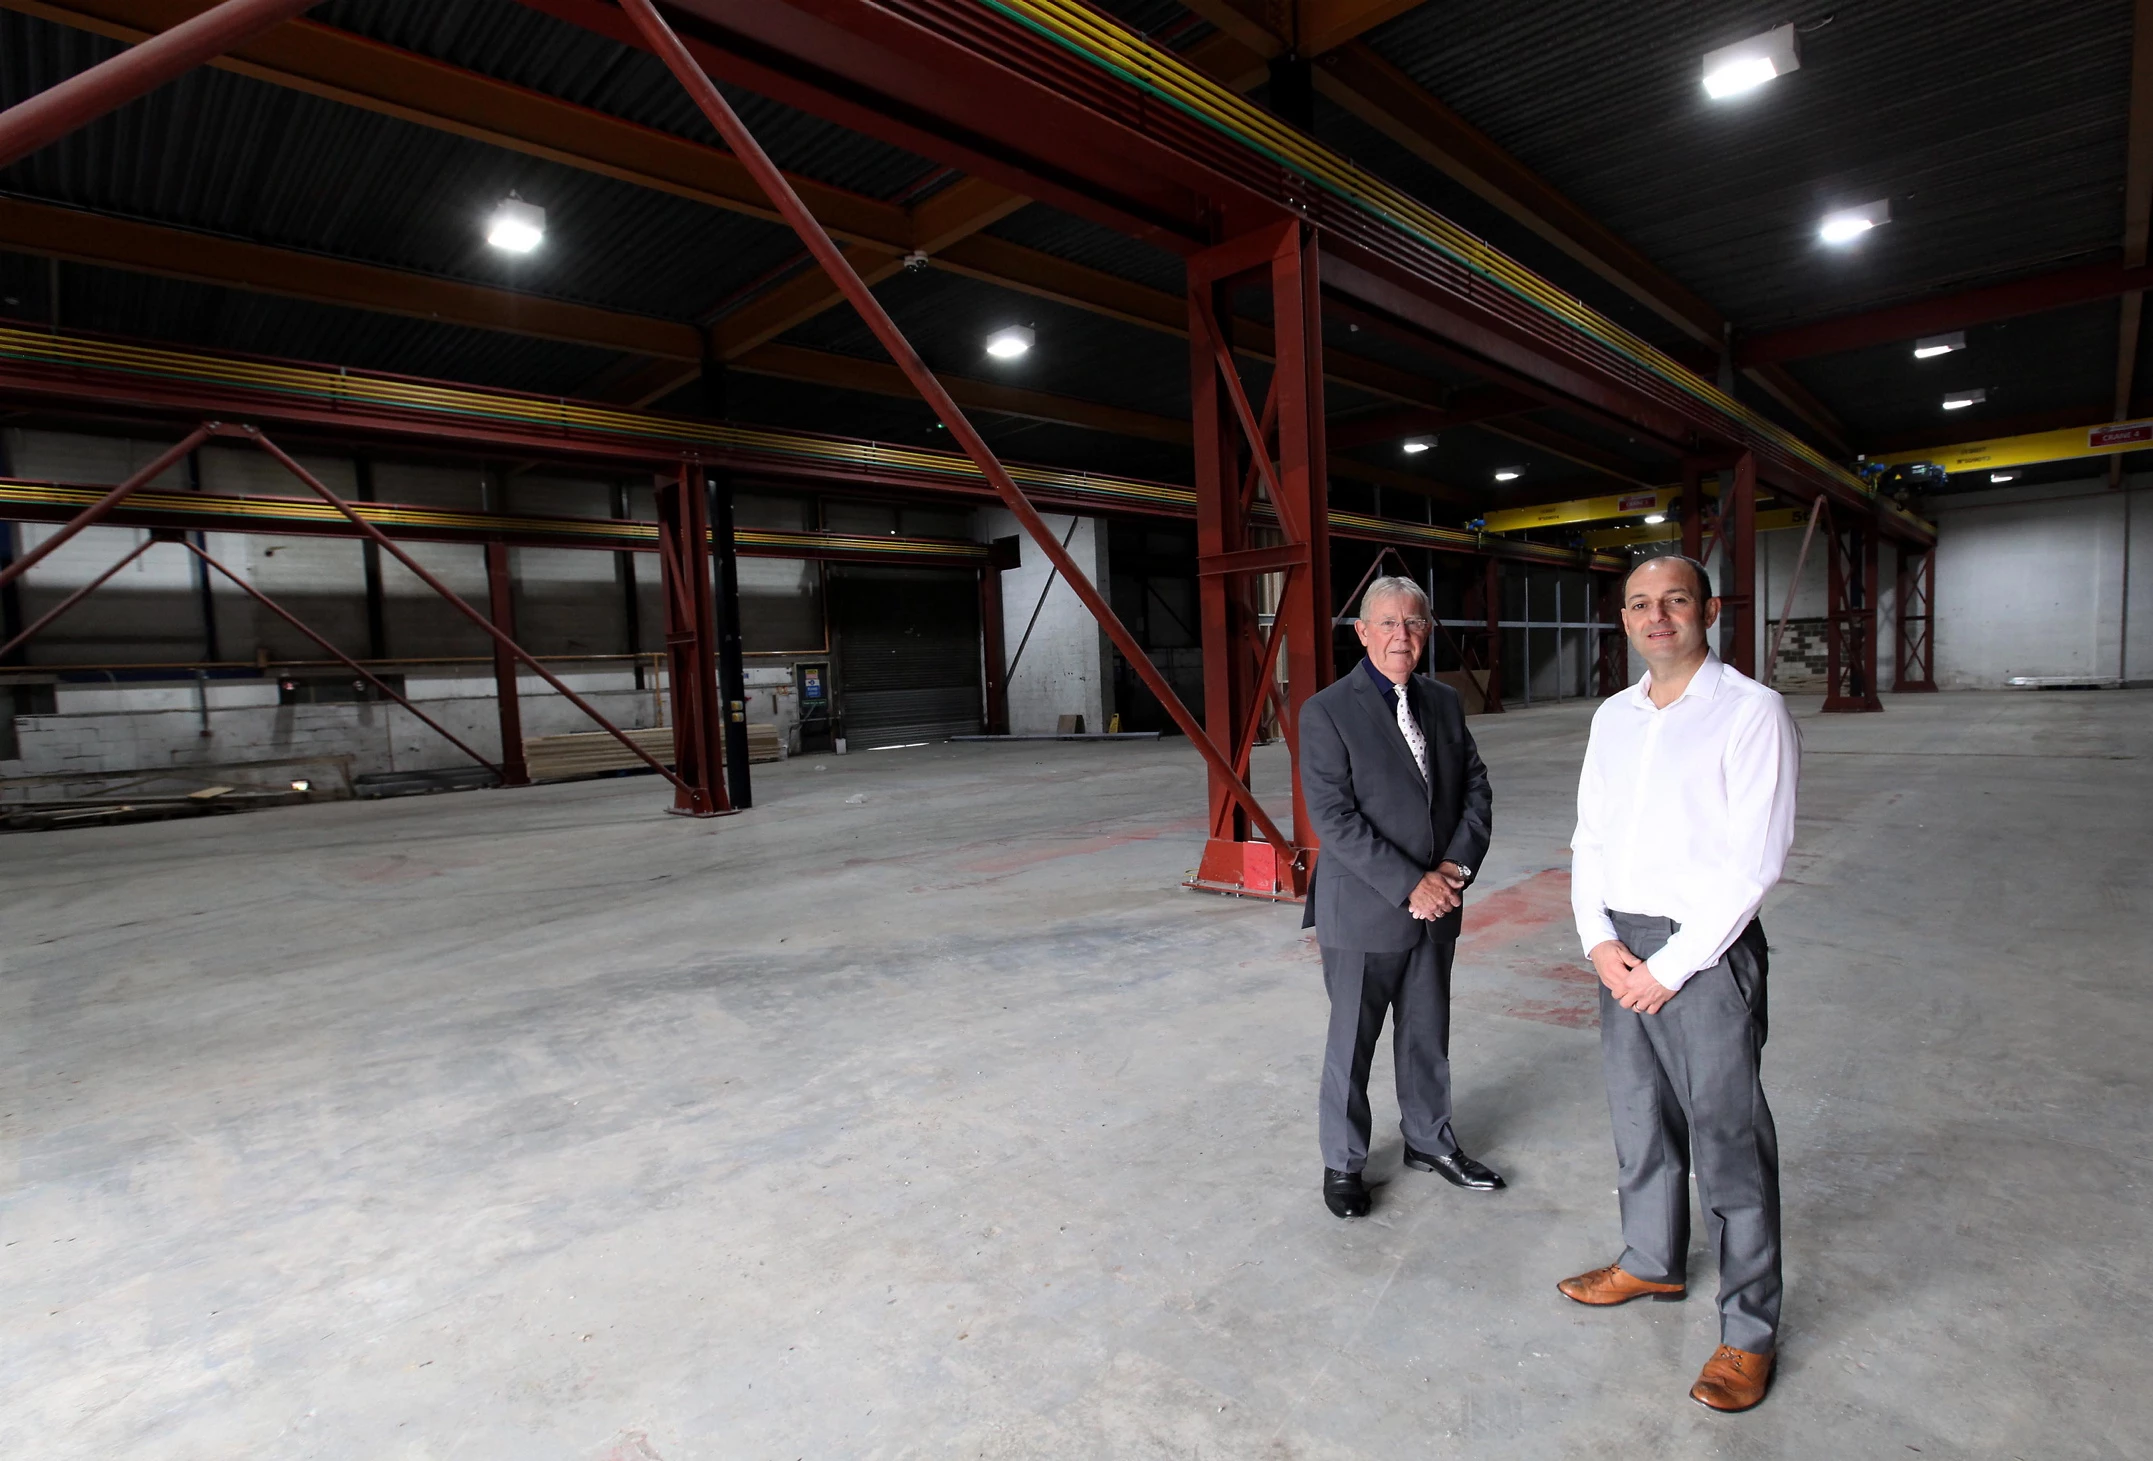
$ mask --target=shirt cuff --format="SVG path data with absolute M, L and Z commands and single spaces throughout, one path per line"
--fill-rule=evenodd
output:
M 1593 949 L 1601 943 L 1609 941 L 1620 941 L 1620 936 L 1605 912 L 1601 911 L 1596 914 L 1579 914 L 1578 919 L 1578 931 L 1584 953 L 1589 958 Z
M 1671 991 L 1678 991 L 1702 968 L 1710 966 L 1696 964 L 1694 948 L 1679 935 L 1646 960 L 1646 968 L 1655 980 Z

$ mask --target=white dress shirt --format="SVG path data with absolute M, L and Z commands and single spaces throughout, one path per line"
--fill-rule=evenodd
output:
M 1709 655 L 1678 699 L 1661 709 L 1649 699 L 1650 677 L 1605 701 L 1594 716 L 1579 787 L 1577 828 L 1573 837 L 1572 902 L 1579 937 L 1586 951 L 1618 936 L 1606 910 L 1674 919 L 1681 928 L 1646 964 L 1660 984 L 1676 990 L 1693 974 L 1715 964 L 1742 932 L 1783 870 L 1793 833 L 1800 748 L 1799 734 L 1781 696 Z

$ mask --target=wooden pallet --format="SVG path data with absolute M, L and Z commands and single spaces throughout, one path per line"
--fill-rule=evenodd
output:
M 556 781 L 643 767 L 644 763 L 606 731 L 528 738 L 524 743 L 527 769 L 532 781 Z M 781 760 L 778 728 L 774 723 L 748 723 L 749 764 Z M 656 759 L 670 767 L 675 753 L 671 726 L 626 731 L 627 735 Z

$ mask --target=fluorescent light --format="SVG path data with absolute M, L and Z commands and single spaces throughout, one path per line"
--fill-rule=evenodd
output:
M 1403 452 L 1410 455 L 1423 453 L 1431 449 L 1436 444 L 1432 438 L 1416 438 L 1405 441 L 1402 445 Z
M 1664 514 L 1654 513 L 1644 517 L 1642 521 L 1647 525 L 1658 525 L 1664 523 L 1666 519 Z
M 310 781 L 302 779 L 290 781 L 290 789 L 296 792 L 306 792 L 310 790 Z
M 1712 50 L 1703 56 L 1703 84 L 1710 98 L 1718 100 L 1744 94 L 1777 77 L 1800 67 L 1795 27 L 1790 23 L 1749 39 Z
M 1927 359 L 1966 349 L 1964 331 L 1959 331 L 1917 339 L 1913 353 L 1915 359 Z
M 1521 474 L 1517 469 L 1498 469 L 1494 474 L 1494 480 L 1498 482 L 1509 482 L 1517 479 Z
M 1035 341 L 1035 332 L 1030 326 L 1010 326 L 995 332 L 988 337 L 984 348 L 989 355 L 999 359 L 1013 359 L 1028 353 Z
M 1959 410 L 1985 401 L 1985 389 L 1977 388 L 1949 393 L 1942 401 L 1942 410 Z
M 1831 212 L 1821 221 L 1818 232 L 1822 242 L 1836 245 L 1851 242 L 1876 227 L 1890 221 L 1889 199 L 1882 199 Z
M 486 238 L 490 245 L 508 252 L 529 254 L 544 238 L 546 213 L 543 208 L 523 201 L 513 193 L 498 204 L 489 222 Z
M 2019 474 L 2015 472 L 1995 472 L 1990 474 L 1989 480 L 1993 483 L 2006 483 L 2017 479 Z

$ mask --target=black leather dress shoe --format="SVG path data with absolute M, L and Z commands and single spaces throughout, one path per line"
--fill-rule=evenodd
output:
M 1458 1187 L 1476 1191 L 1493 1191 L 1505 1188 L 1504 1179 L 1496 1172 L 1468 1156 L 1461 1150 L 1441 1155 L 1432 1155 L 1420 1152 L 1408 1146 L 1405 1152 L 1405 1165 L 1420 1170 L 1436 1173 Z
M 1323 1191 L 1326 1204 L 1333 1214 L 1341 1218 L 1353 1218 L 1367 1215 L 1371 1208 L 1371 1197 L 1359 1172 L 1342 1172 L 1325 1168 Z

